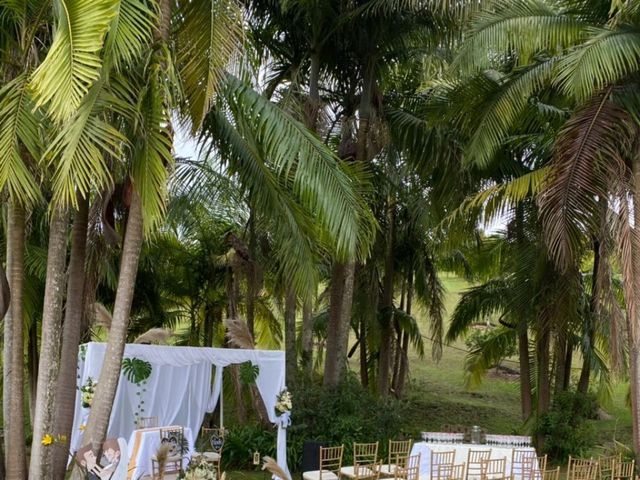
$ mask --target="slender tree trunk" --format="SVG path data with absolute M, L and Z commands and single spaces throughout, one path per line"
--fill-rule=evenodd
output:
M 640 306 L 636 299 L 640 290 L 640 160 L 640 156 L 636 155 L 632 160 L 633 184 L 633 228 L 630 240 L 632 279 L 625 279 L 632 283 L 632 287 L 624 289 L 634 297 L 627 299 L 627 309 L 630 373 L 630 385 L 632 405 L 632 423 L 633 445 L 637 461 L 640 461 L 640 330 Z
M 587 332 L 586 333 L 587 337 L 586 341 L 590 350 L 592 345 L 594 334 L 595 336 L 595 323 L 599 314 L 598 304 L 600 295 L 599 291 L 599 285 L 597 279 L 600 266 L 600 243 L 598 239 L 594 237 L 593 246 L 594 260 L 593 264 L 591 290 L 590 305 L 589 312 L 591 316 L 588 320 Z M 583 363 L 577 388 L 578 392 L 585 394 L 588 392 L 589 388 L 591 369 L 591 360 L 587 352 L 583 352 Z
M 550 351 L 549 345 L 550 335 L 547 319 L 541 318 L 539 324 L 537 342 L 537 367 L 538 371 L 537 394 L 538 396 L 537 407 L 538 418 L 548 412 L 550 403 L 550 382 L 549 373 Z M 542 450 L 544 446 L 544 435 L 539 435 L 537 439 L 537 446 L 538 450 Z
M 564 382 L 566 371 L 567 343 L 566 334 L 563 332 L 557 332 L 556 343 L 554 351 L 555 362 L 556 366 L 555 370 L 554 389 L 554 395 L 556 396 L 564 391 Z
M 0 318 L 4 319 L 10 304 L 10 291 L 5 269 L 0 261 Z M 0 480 L 4 480 L 5 476 L 4 435 L 0 433 Z M 5 381 L 4 374 L 10 369 L 3 368 L 3 387 L 7 388 L 9 383 Z M 4 403 L 7 407 L 8 411 L 8 394 L 4 394 Z M 5 356 L 3 365 L 7 365 L 6 358 Z M 8 249 L 11 243 L 7 240 L 7 247 Z M 3 404 L 3 414 L 7 414 Z M 6 329 L 3 336 L 6 340 Z M 5 415 L 5 430 L 7 417 Z M 7 326 L 7 321 L 5 321 L 5 329 Z
M 27 380 L 29 388 L 29 415 L 30 423 L 33 431 L 33 426 L 35 419 L 35 411 L 37 391 L 38 367 L 39 358 L 38 341 L 38 324 L 36 321 L 32 321 L 28 330 L 27 357 L 27 370 L 28 376 Z
M 387 221 L 388 225 L 385 260 L 385 274 L 383 282 L 383 289 L 381 307 L 382 318 L 378 378 L 378 395 L 385 396 L 389 394 L 390 387 L 389 382 L 389 376 L 391 364 L 393 331 L 392 327 L 393 317 L 394 283 L 394 250 L 395 228 L 395 198 L 390 195 L 387 202 Z
M 29 479 L 43 479 L 52 473 L 52 461 L 51 448 L 42 445 L 41 440 L 44 435 L 53 432 L 53 422 L 55 403 L 55 392 L 60 360 L 62 307 L 64 298 L 65 272 L 67 245 L 68 210 L 54 210 L 51 218 L 48 247 L 46 280 L 41 333 L 41 351 L 37 381 L 37 389 L 29 474 Z
M 353 296 L 355 265 L 354 261 L 345 264 L 339 263 L 333 264 L 330 305 L 330 315 L 326 345 L 326 352 L 324 378 L 324 386 L 328 388 L 336 388 L 343 377 L 346 365 L 347 351 L 351 314 Z
M 528 328 L 526 320 L 522 319 L 518 327 L 519 364 L 520 375 L 519 376 L 521 403 L 522 420 L 528 419 L 532 413 L 532 406 L 533 404 L 531 382 L 531 374 L 529 354 Z
M 296 333 L 296 295 L 295 290 L 291 287 L 287 287 L 285 297 L 285 310 L 284 314 L 285 332 L 285 347 L 286 369 L 286 376 L 287 382 L 295 383 L 296 379 L 297 371 Z
M 23 340 L 24 262 L 25 240 L 25 213 L 23 207 L 11 201 L 9 205 L 8 226 L 8 240 L 11 250 L 8 259 L 8 267 L 11 296 L 10 306 L 5 322 L 5 333 L 8 324 L 8 335 L 5 334 L 5 350 L 8 344 L 11 349 L 5 357 L 10 360 L 4 367 L 9 370 L 8 375 L 9 384 L 8 415 L 4 417 L 5 425 L 5 441 L 11 448 L 6 457 L 6 480 L 24 480 L 26 476 L 26 457 L 24 423 L 24 345 Z
M 254 329 L 255 307 L 255 301 L 257 293 L 257 288 L 256 261 L 256 254 L 257 248 L 256 243 L 255 220 L 255 213 L 254 209 L 250 207 L 249 226 L 249 244 L 250 260 L 247 266 L 247 288 L 246 311 L 246 319 L 248 329 L 252 337 L 255 337 Z
M 573 355 L 573 347 L 568 341 L 567 345 L 565 361 L 565 373 L 563 381 L 563 391 L 567 391 L 570 386 L 571 374 Z
M 311 379 L 313 368 L 313 304 L 311 298 L 307 298 L 303 304 L 301 342 L 301 362 L 304 375 L 307 379 Z
M 360 350 L 359 354 L 360 364 L 360 371 L 361 383 L 364 388 L 369 387 L 369 373 L 367 341 L 367 323 L 365 315 L 361 315 L 359 323 L 359 346 Z
M 409 337 L 407 333 L 404 333 L 403 336 L 401 348 L 402 351 L 400 368 L 398 378 L 398 383 L 396 393 L 399 398 L 403 397 L 408 371 L 408 359 Z M 412 315 L 412 304 L 414 288 L 413 279 L 413 269 L 411 268 L 408 273 L 407 278 L 406 306 L 405 311 L 408 315 Z
M 98 451 L 105 439 L 120 374 L 121 366 L 134 291 L 140 253 L 143 241 L 143 219 L 141 199 L 138 193 L 134 188 L 131 197 L 131 202 L 123 245 L 118 282 L 111 326 L 110 330 L 103 363 L 100 374 L 86 429 L 82 441 L 83 445 L 91 444 L 94 451 Z
M 88 198 L 78 197 L 78 210 L 75 215 L 72 227 L 71 249 L 68 270 L 66 301 L 62 331 L 62 343 L 57 384 L 54 391 L 55 399 L 52 406 L 54 410 L 53 431 L 57 434 L 70 438 L 72 429 L 76 395 L 78 354 L 82 330 L 82 323 L 85 307 L 85 262 L 86 258 L 89 202 Z M 53 454 L 52 478 L 64 478 L 64 473 L 67 469 L 68 451 L 64 448 L 55 448 Z

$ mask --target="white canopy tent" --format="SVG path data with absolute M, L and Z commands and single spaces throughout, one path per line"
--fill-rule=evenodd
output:
M 146 362 L 151 368 L 151 374 L 142 382 L 133 384 L 122 371 L 115 398 L 108 430 L 108 437 L 128 439 L 132 431 L 136 429 L 136 416 L 157 416 L 159 425 L 181 425 L 190 428 L 195 433 L 199 432 L 205 413 L 214 410 L 221 396 L 223 368 L 229 365 L 250 362 L 258 368 L 256 384 L 264 402 L 270 421 L 278 426 L 277 445 L 277 464 L 289 475 L 286 457 L 286 426 L 289 416 L 277 417 L 275 410 L 278 395 L 285 387 L 285 354 L 281 351 L 254 350 L 198 347 L 182 347 L 126 344 L 124 358 L 128 362 Z M 90 408 L 83 408 L 80 389 L 90 379 L 98 381 L 107 344 L 92 342 L 81 346 L 79 354 L 76 403 L 74 421 L 70 445 L 71 451 L 75 451 L 81 446 L 82 430 L 88 419 Z M 212 385 L 212 367 L 216 368 Z M 220 421 L 223 427 L 222 403 Z

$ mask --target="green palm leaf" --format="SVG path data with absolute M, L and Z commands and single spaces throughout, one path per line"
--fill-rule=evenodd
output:
M 132 65 L 152 39 L 154 26 L 157 19 L 157 12 L 150 7 L 155 4 L 141 0 L 120 0 L 114 17 L 109 28 L 105 44 L 105 61 L 109 61 L 117 70 L 121 71 L 125 68 Z
M 185 1 L 179 17 L 181 21 L 178 31 L 178 40 L 181 47 L 178 52 L 177 61 L 179 65 L 179 72 L 187 98 L 188 107 L 194 132 L 200 127 L 205 116 L 212 106 L 214 95 L 224 79 L 224 70 L 233 56 L 239 51 L 242 21 L 240 8 L 235 0 L 195 0 Z
M 81 104 L 82 99 L 87 93 L 92 84 L 98 79 L 102 62 L 99 54 L 103 47 L 103 40 L 109 26 L 117 10 L 119 0 L 56 0 L 55 11 L 58 19 L 53 42 L 46 58 L 34 73 L 32 83 L 37 99 L 37 106 L 48 104 L 52 116 L 57 122 L 67 120 Z
M 0 189 L 6 188 L 11 198 L 24 203 L 35 203 L 42 197 L 36 181 L 25 159 L 30 158 L 36 160 L 40 158 L 40 146 L 39 124 L 41 120 L 34 106 L 28 87 L 28 74 L 20 75 L 0 89 Z

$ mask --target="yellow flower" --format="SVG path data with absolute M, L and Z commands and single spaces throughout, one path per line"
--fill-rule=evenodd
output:
M 41 443 L 43 444 L 41 445 L 47 446 L 53 444 L 54 440 L 53 436 L 49 434 L 46 434 L 42 439 Z
M 86 429 L 86 425 L 85 424 L 81 424 L 79 427 L 80 432 L 81 431 L 84 431 Z

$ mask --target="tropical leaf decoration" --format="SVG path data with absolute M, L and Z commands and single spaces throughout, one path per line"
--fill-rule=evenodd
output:
M 122 366 L 122 371 L 127 379 L 128 380 L 133 383 L 138 384 L 149 378 L 152 372 L 152 364 L 141 359 L 128 357 L 128 358 L 123 359 Z
M 259 366 L 255 365 L 250 362 L 246 362 L 241 364 L 239 370 L 241 382 L 246 385 L 254 384 L 259 374 Z

